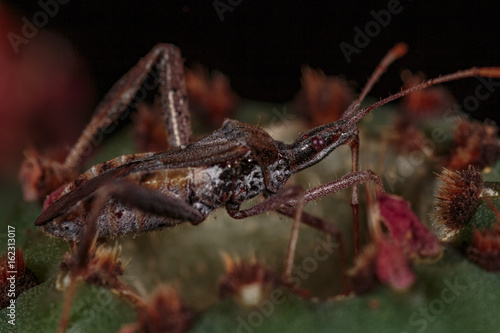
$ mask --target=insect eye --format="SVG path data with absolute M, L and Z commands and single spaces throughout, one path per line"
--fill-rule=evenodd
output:
M 322 138 L 318 136 L 313 136 L 310 141 L 313 147 L 316 151 L 321 151 L 326 145 L 326 143 L 323 138 Z

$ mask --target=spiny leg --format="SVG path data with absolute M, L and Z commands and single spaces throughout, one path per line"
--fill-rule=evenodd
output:
M 380 191 L 384 191 L 382 183 L 380 179 L 375 173 L 370 170 L 366 170 L 349 174 L 337 180 L 307 191 L 302 195 L 300 186 L 295 186 L 289 187 L 273 196 L 250 208 L 243 210 L 232 207 L 226 207 L 229 215 L 236 219 L 240 219 L 261 214 L 273 210 L 288 216 L 296 218 L 298 204 L 301 206 L 310 201 L 316 200 L 325 196 L 371 180 L 374 181 Z M 336 236 L 340 241 L 340 233 L 330 224 L 301 212 L 301 221 L 315 228 Z M 286 265 L 285 272 L 291 269 Z M 343 251 L 341 246 L 341 255 L 343 255 Z M 294 244 L 290 243 L 289 249 Z M 287 259 L 291 254 L 287 254 Z
M 321 185 L 305 192 L 304 197 L 304 204 L 331 194 L 371 180 L 374 181 L 380 191 L 384 192 L 383 184 L 379 176 L 370 170 L 365 170 L 354 173 L 350 173 L 345 176 L 326 184 Z M 289 187 L 273 196 L 254 206 L 244 210 L 239 210 L 233 207 L 227 208 L 227 210 L 230 216 L 236 219 L 240 219 L 264 213 L 272 210 L 281 209 L 294 209 L 297 205 L 299 201 L 295 187 Z
M 340 250 L 342 275 L 344 280 L 345 274 L 345 260 L 340 231 L 332 224 L 302 211 L 304 204 L 304 189 L 300 186 L 290 186 L 270 197 L 253 207 L 243 210 L 239 210 L 239 208 L 231 208 L 227 207 L 228 214 L 235 219 L 240 219 L 261 214 L 265 212 L 274 211 L 294 219 L 292 230 L 287 252 L 283 276 L 283 280 L 287 282 L 291 281 L 291 275 L 292 273 L 300 222 L 310 226 L 334 237 L 339 244 Z M 288 205 L 291 199 L 295 199 L 294 205 Z
M 128 116 L 126 112 L 129 105 L 133 102 L 141 87 L 151 90 L 159 90 L 162 108 L 170 145 L 174 147 L 188 144 L 191 139 L 191 127 L 183 71 L 183 62 L 178 48 L 169 44 L 158 44 L 112 87 L 103 100 L 97 107 L 93 117 L 74 146 L 65 160 L 64 165 L 69 168 L 76 168 L 81 162 L 82 157 L 91 149 L 92 140 L 100 131 L 104 131 L 113 123 Z M 156 65 L 158 73 L 154 71 Z M 151 78 L 153 82 L 148 82 Z

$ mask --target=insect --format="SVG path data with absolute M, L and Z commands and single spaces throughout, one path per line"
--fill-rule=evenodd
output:
M 302 204 L 352 186 L 351 204 L 353 213 L 356 253 L 359 249 L 358 184 L 371 180 L 383 189 L 380 178 L 370 170 L 359 171 L 359 139 L 357 123 L 373 109 L 415 91 L 440 83 L 473 76 L 500 77 L 500 68 L 473 68 L 426 81 L 411 88 L 390 96 L 366 108 L 360 108 L 360 104 L 378 79 L 392 62 L 406 53 L 406 44 L 398 44 L 388 52 L 370 78 L 359 96 L 338 121 L 316 127 L 303 134 L 291 145 L 275 140 L 261 128 L 233 120 L 226 120 L 221 128 L 198 141 L 190 142 L 192 137 L 183 74 L 183 63 L 178 48 L 168 44 L 158 44 L 115 84 L 98 107 L 92 119 L 62 165 L 39 157 L 28 157 L 30 168 L 41 171 L 34 173 L 25 172 L 22 178 L 25 189 L 34 183 L 40 197 L 49 192 L 42 213 L 34 223 L 52 235 L 75 241 L 79 240 L 89 220 L 94 219 L 95 232 L 100 238 L 156 230 L 186 222 L 196 225 L 202 222 L 215 208 L 224 207 L 235 220 L 273 210 L 295 219 L 284 276 L 291 275 L 298 224 L 302 222 L 340 238 L 336 227 L 323 220 L 301 211 Z M 161 152 L 125 155 L 94 166 L 80 176 L 74 176 L 81 160 L 92 145 L 90 140 L 127 114 L 127 108 L 143 86 L 155 86 L 159 92 L 163 118 L 171 149 Z M 348 145 L 352 152 L 352 172 L 339 179 L 306 191 L 296 186 L 284 187 L 292 175 L 317 163 L 341 145 Z M 262 193 L 266 199 L 250 208 L 241 210 L 240 204 Z M 156 73 L 156 86 L 148 82 L 150 73 Z

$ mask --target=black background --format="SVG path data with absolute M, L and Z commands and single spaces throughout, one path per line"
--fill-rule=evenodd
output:
M 49 22 L 47 28 L 65 35 L 74 45 L 89 65 L 97 88 L 97 99 L 101 97 L 111 85 L 158 42 L 174 43 L 180 47 L 187 64 L 200 63 L 210 69 L 218 69 L 228 76 L 234 89 L 241 97 L 278 102 L 291 100 L 300 88 L 300 67 L 306 63 L 331 75 L 341 74 L 362 85 L 386 51 L 397 42 L 404 41 L 410 45 L 409 53 L 392 67 L 373 91 L 372 96 L 383 97 L 400 89 L 399 72 L 404 68 L 424 71 L 429 77 L 475 66 L 500 66 L 500 6 L 494 1 L 433 1 L 401 0 L 402 12 L 392 16 L 389 24 L 381 30 L 359 54 L 353 54 L 351 63 L 347 62 L 339 46 L 342 41 L 353 45 L 356 26 L 363 30 L 368 22 L 375 20 L 369 12 L 387 9 L 388 0 L 357 3 L 353 1 L 268 1 L 232 0 L 232 4 L 240 2 L 233 10 L 224 12 L 222 22 L 215 9 L 213 1 L 94 1 L 72 0 L 60 6 L 59 11 Z M 500 120 L 497 110 L 500 105 L 500 90 L 482 103 L 473 116 L 481 119 L 487 117 Z M 479 82 L 473 78 L 452 83 L 448 85 L 459 102 L 473 93 Z M 30 20 L 41 8 L 37 1 L 6 1 L 19 17 L 25 16 Z

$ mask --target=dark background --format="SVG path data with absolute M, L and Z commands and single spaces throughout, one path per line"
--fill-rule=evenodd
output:
M 95 81 L 98 100 L 111 85 L 158 42 L 174 43 L 180 47 L 187 64 L 200 63 L 210 69 L 218 69 L 228 76 L 235 91 L 242 97 L 276 102 L 291 100 L 300 88 L 300 67 L 306 64 L 332 75 L 340 74 L 362 85 L 386 51 L 397 42 L 404 41 L 410 45 L 409 53 L 392 67 L 371 94 L 380 98 L 400 89 L 399 72 L 404 68 L 424 71 L 429 77 L 475 66 L 500 66 L 499 12 L 500 6 L 494 1 L 431 1 L 401 0 L 402 12 L 392 16 L 389 25 L 381 30 L 359 54 L 353 54 L 351 63 L 347 63 L 338 44 L 342 42 L 353 44 L 356 26 L 364 30 L 367 23 L 374 20 L 369 11 L 386 9 L 389 1 L 375 1 L 358 4 L 352 1 L 258 1 L 243 0 L 230 11 L 224 12 L 222 22 L 215 9 L 213 1 L 109 1 L 97 2 L 74 0 L 60 6 L 58 14 L 51 18 L 46 28 L 59 32 L 69 39 L 88 63 Z M 473 116 L 480 119 L 487 117 L 499 120 L 497 109 L 500 105 L 500 90 L 483 102 Z M 473 93 L 479 83 L 475 78 L 452 83 L 448 85 L 459 102 Z M 25 16 L 31 21 L 32 15 L 41 9 L 37 1 L 6 0 L 18 16 Z

